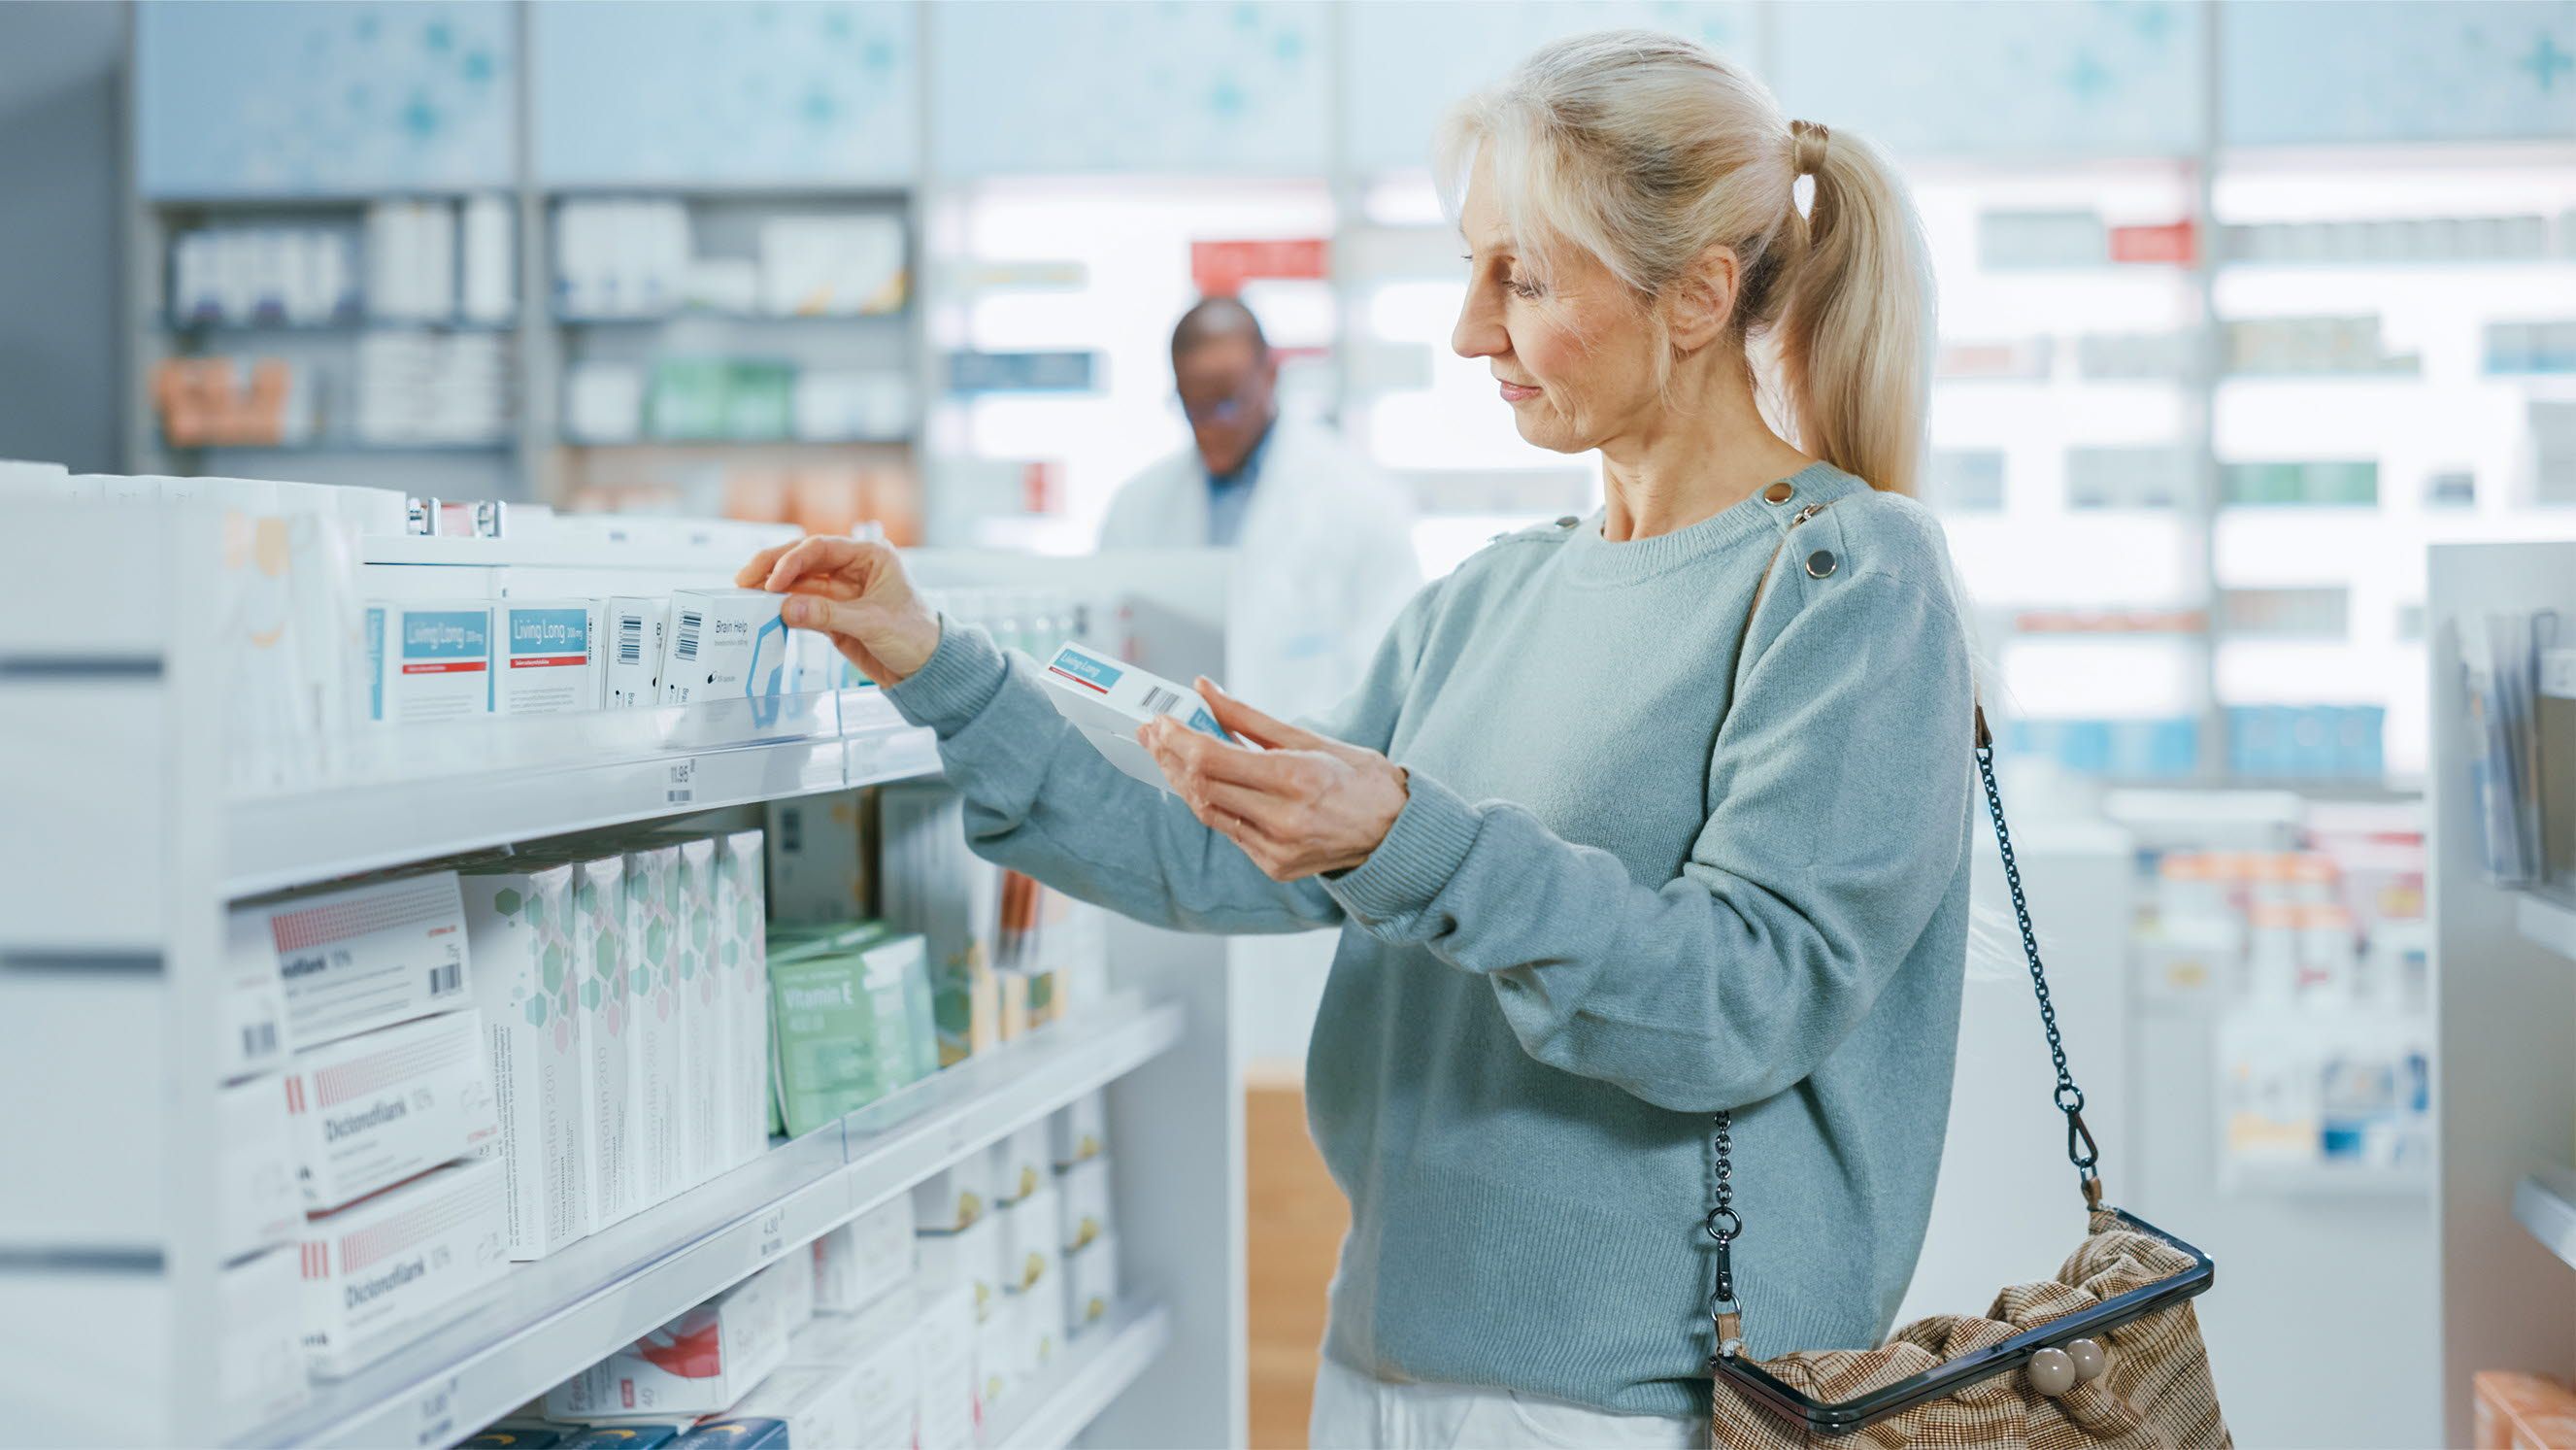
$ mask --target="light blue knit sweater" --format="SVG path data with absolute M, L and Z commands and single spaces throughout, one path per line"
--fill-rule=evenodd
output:
M 933 659 L 889 695 L 906 717 L 934 727 L 980 854 L 1158 925 L 1236 934 L 1338 927 L 1341 941 L 1312 1040 L 1306 1081 L 1312 1131 L 1354 1212 L 1332 1293 L 1328 1354 L 1380 1378 L 1508 1387 L 1625 1413 L 1705 1415 L 1711 1113 L 1734 1108 L 1737 1202 L 1747 1226 L 1735 1260 L 1751 1351 L 1869 1346 L 1886 1331 L 1919 1255 L 1946 1126 L 1968 919 L 1972 688 L 1967 647 L 1940 529 L 1926 511 L 1819 463 L 1797 474 L 1783 503 L 1756 496 L 1679 532 L 1613 545 L 1594 519 L 1510 535 L 1421 593 L 1397 622 L 1359 692 L 1320 727 L 1408 766 L 1411 800 L 1373 857 L 1337 880 L 1275 884 L 1173 800 L 1115 771 L 1049 707 L 1025 657 L 1004 658 L 980 631 L 949 626 Z M 1757 578 L 1786 539 L 1748 627 Z M 1805 504 L 1834 505 L 1791 528 Z

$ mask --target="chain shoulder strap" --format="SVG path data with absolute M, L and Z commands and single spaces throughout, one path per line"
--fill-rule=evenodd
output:
M 2071 1074 L 2005 816 L 1993 762 L 1993 742 L 1980 705 L 1974 709 L 1975 756 L 2056 1077 L 2053 1100 L 2067 1121 L 2067 1157 L 2078 1173 L 2079 1188 L 2088 1211 L 2102 1206 L 2102 1187 L 2097 1169 L 2099 1149 L 2081 1115 L 2086 1098 Z M 1729 1358 L 1741 1351 L 1740 1311 L 1732 1265 L 1732 1246 L 1745 1232 L 1745 1223 L 1733 1205 L 1731 1112 L 1714 1114 L 1712 1138 L 1713 1204 L 1704 1221 L 1704 1230 L 1715 1242 L 1715 1283 L 1709 1309 L 1719 1355 Z

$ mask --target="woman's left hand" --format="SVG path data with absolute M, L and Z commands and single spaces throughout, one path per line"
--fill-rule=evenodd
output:
M 1221 726 L 1266 748 L 1258 751 L 1217 739 L 1166 717 L 1142 726 L 1137 739 L 1154 755 L 1171 784 L 1201 822 L 1233 840 L 1271 879 L 1283 881 L 1351 869 L 1363 863 L 1382 841 L 1409 799 L 1406 772 L 1377 752 L 1339 742 L 1277 720 L 1229 696 L 1202 675 L 1196 684 Z

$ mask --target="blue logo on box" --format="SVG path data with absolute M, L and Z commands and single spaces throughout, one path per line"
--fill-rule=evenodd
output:
M 508 635 L 511 653 L 586 652 L 588 647 L 588 614 L 580 609 L 513 608 L 508 611 Z
M 1060 652 L 1051 665 L 1056 671 L 1076 677 L 1105 691 L 1115 685 L 1123 677 L 1123 672 L 1107 663 L 1070 649 Z
M 402 617 L 403 636 L 401 654 L 406 660 L 458 659 L 479 659 L 488 656 L 489 615 L 482 610 L 458 611 L 406 611 Z

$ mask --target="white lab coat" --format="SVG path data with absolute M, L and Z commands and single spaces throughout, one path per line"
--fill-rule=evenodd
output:
M 1226 689 L 1280 719 L 1310 716 L 1337 705 L 1359 682 L 1383 635 L 1422 581 L 1411 535 L 1413 511 L 1394 483 L 1323 426 L 1282 417 L 1275 421 L 1237 540 L 1227 611 Z M 1206 470 L 1195 449 L 1185 449 L 1130 479 L 1114 500 L 1099 541 L 1102 548 L 1206 548 L 1209 511 Z

